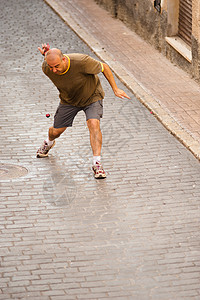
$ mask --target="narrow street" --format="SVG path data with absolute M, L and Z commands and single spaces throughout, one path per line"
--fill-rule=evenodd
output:
M 100 78 L 106 94 L 104 101 L 104 116 L 101 122 L 103 137 L 103 149 L 102 153 L 103 165 L 108 176 L 105 180 L 98 181 L 94 179 L 92 171 L 92 154 L 84 113 L 79 113 L 75 120 L 73 127 L 68 129 L 57 141 L 48 158 L 40 159 L 36 158 L 36 151 L 47 136 L 48 128 L 53 124 L 53 117 L 59 102 L 58 91 L 43 73 L 41 67 L 43 59 L 37 47 L 46 42 L 66 53 L 85 53 L 97 58 L 89 48 L 61 19 L 43 0 L 1 0 L 0 7 L 1 52 L 0 127 L 0 192 L 1 196 L 0 213 L 0 299 L 36 299 L 41 300 L 96 299 L 165 300 L 200 300 L 200 217 L 200 165 L 198 160 L 172 135 L 163 126 L 135 97 L 115 76 L 117 84 L 130 96 L 131 100 L 116 98 L 111 88 L 102 74 Z M 46 118 L 46 113 L 50 113 L 50 118 Z

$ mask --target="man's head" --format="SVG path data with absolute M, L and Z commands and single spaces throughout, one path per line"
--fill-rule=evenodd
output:
M 59 49 L 55 48 L 51 49 L 45 54 L 45 59 L 49 67 L 54 73 L 59 75 L 66 71 L 68 66 L 68 61 L 67 59 L 62 53 Z

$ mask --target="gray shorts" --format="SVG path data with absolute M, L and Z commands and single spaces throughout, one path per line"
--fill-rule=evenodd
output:
M 72 127 L 73 121 L 78 112 L 83 110 L 85 113 L 86 117 L 86 121 L 89 119 L 96 119 L 100 120 L 101 117 L 102 119 L 103 111 L 103 102 L 104 101 L 100 100 L 98 101 L 93 103 L 87 106 L 83 107 L 76 107 L 71 105 L 63 104 L 60 103 L 54 116 L 54 123 L 53 127 L 55 128 Z

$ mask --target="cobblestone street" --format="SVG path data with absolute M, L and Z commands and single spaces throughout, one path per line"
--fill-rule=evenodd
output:
M 76 300 L 82 299 L 179 300 L 200 300 L 200 294 L 200 165 L 198 160 L 173 136 L 159 122 L 116 77 L 117 85 L 130 96 L 131 100 L 116 98 L 104 75 L 100 76 L 106 95 L 104 101 L 104 116 L 101 122 L 103 137 L 103 149 L 102 153 L 103 165 L 108 176 L 105 180 L 98 181 L 94 179 L 92 171 L 92 154 L 84 113 L 79 113 L 75 120 L 73 127 L 68 129 L 57 141 L 48 158 L 36 159 L 36 151 L 46 137 L 48 129 L 52 124 L 54 114 L 59 102 L 58 91 L 43 73 L 41 67 L 43 59 L 37 48 L 47 41 L 53 47 L 59 48 L 65 53 L 79 52 L 88 54 L 96 58 L 89 48 L 59 17 L 43 0 L 1 0 L 0 7 L 1 54 L 0 125 L 1 142 L 0 147 L 0 190 L 1 194 L 0 211 L 0 299 Z M 50 118 L 46 118 L 46 113 L 51 114 Z

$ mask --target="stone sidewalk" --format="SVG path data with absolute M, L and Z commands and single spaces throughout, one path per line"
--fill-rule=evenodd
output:
M 95 1 L 81 0 L 45 0 L 63 19 L 90 47 L 103 61 L 107 62 L 115 73 L 147 108 L 155 115 L 170 132 L 174 135 L 198 158 L 200 158 L 200 86 L 187 74 L 172 64 L 165 58 L 118 20 L 114 19 L 103 9 L 98 6 Z
M 92 157 L 88 131 L 83 113 L 78 114 L 73 125 L 56 142 L 47 159 L 36 159 L 36 151 L 46 137 L 59 101 L 57 90 L 43 73 L 41 69 L 43 58 L 37 49 L 43 42 L 49 42 L 51 46 L 60 48 L 64 53 L 81 52 L 98 58 L 88 47 L 43 0 L 0 0 L 1 61 L 0 84 L 0 114 L 0 199 L 0 300 L 81 300 L 85 299 L 102 300 L 200 300 L 200 205 L 200 165 L 198 160 L 173 136 L 158 121 L 136 98 L 130 90 L 116 77 L 117 85 L 128 93 L 132 100 L 117 99 L 104 76 L 99 74 L 105 91 L 104 114 L 101 124 L 103 135 L 103 149 L 102 153 L 103 165 L 108 175 L 105 180 L 95 180 L 91 171 Z M 51 117 L 47 119 L 45 113 L 50 113 Z

